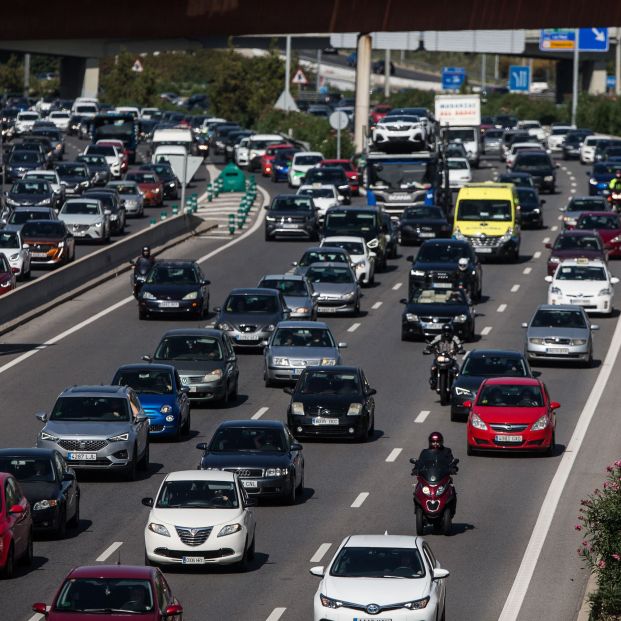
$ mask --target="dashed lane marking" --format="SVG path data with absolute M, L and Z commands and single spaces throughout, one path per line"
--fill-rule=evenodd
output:
M 485 326 L 481 331 L 481 335 L 484 336 L 488 335 L 492 330 L 493 329 L 492 326 Z
M 383 303 L 382 301 L 377 301 L 379 302 L 374 303 L 371 308 L 372 310 L 376 310 L 380 308 L 381 307 Z
M 363 492 L 359 494 L 351 505 L 351 508 L 360 508 L 370 494 L 367 492 Z
M 505 311 L 507 307 L 507 304 L 500 304 L 497 309 L 497 312 L 501 313 Z
M 259 409 L 251 418 L 253 419 L 251 420 L 257 420 L 261 418 L 269 409 L 269 407 L 268 406 L 264 406 Z
M 525 267 L 522 273 L 526 275 L 530 274 L 532 270 L 532 268 L 530 267 Z
M 558 230 L 558 226 L 556 225 L 555 225 L 551 227 L 551 231 L 556 231 Z
M 347 331 L 349 332 L 353 332 L 357 330 L 360 326 L 361 324 L 358 322 L 356 322 L 349 327 Z
M 512 292 L 510 293 L 515 293 L 520 289 L 520 285 L 518 284 L 516 284 L 512 286 L 510 291 Z
M 396 291 L 397 290 L 401 288 L 402 284 L 401 282 L 397 283 L 391 288 Z
M 117 542 L 112 543 L 101 555 L 96 558 L 96 562 L 103 562 L 107 560 L 111 555 L 123 545 L 123 542 Z
M 310 562 L 313 563 L 319 563 L 325 555 L 332 545 L 331 543 L 322 543 L 318 548 L 314 555 L 311 557 Z
M 543 244 L 549 243 L 550 242 L 550 238 L 549 237 L 545 237 L 542 241 Z
M 402 451 L 404 449 L 400 448 L 394 448 L 387 457 L 385 461 L 388 462 L 392 462 L 396 461 L 396 460 Z
M 424 423 L 424 422 L 431 412 L 427 410 L 422 410 L 417 416 L 414 421 L 416 423 Z
M 286 608 L 284 607 L 280 607 L 274 609 L 267 618 L 266 621 L 278 621 L 282 616 L 286 610 Z
M 533 259 L 538 259 L 540 258 L 542 254 L 541 251 L 536 251 L 533 255 Z

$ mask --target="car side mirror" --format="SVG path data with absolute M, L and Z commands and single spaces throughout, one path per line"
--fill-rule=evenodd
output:
M 447 569 L 441 568 L 437 568 L 433 569 L 433 580 L 439 580 L 447 577 L 451 574 L 450 573 Z
M 134 417 L 134 422 L 137 423 L 142 423 L 148 420 L 148 417 L 144 414 L 139 414 Z
M 410 458 L 409 461 L 411 464 L 415 465 L 417 462 L 416 458 Z
M 618 284 L 620 280 L 618 277 L 611 277 L 610 282 L 610 283 L 614 285 L 614 284 Z
M 566 207 L 559 207 L 559 211 L 563 212 L 566 211 Z
M 208 449 L 208 444 L 203 442 L 202 443 L 198 443 L 196 446 L 196 449 L 204 451 L 207 451 Z
M 338 348 L 341 349 L 347 348 L 348 346 L 346 342 L 339 342 L 338 344 Z
M 48 416 L 46 412 L 39 412 L 35 414 L 36 418 L 42 422 L 47 422 L 48 418 Z
M 590 327 L 590 328 L 592 331 L 596 331 L 600 329 L 599 325 L 595 324 L 592 324 Z
M 13 505 L 9 508 L 9 513 L 12 514 L 21 514 L 25 512 L 25 508 L 21 505 L 17 504 Z
M 204 286 L 212 284 L 211 283 L 211 281 L 206 279 L 201 281 L 201 285 L 205 285 Z
M 323 566 L 316 566 L 309 569 L 310 574 L 319 577 L 323 577 L 325 572 Z
M 373 395 L 377 394 L 377 390 L 373 388 L 369 389 L 369 390 L 367 394 L 370 396 L 374 396 Z
M 107 209 L 104 210 L 104 215 L 108 215 L 108 216 L 112 214 L 111 210 Z
M 169 616 L 174 616 L 181 615 L 183 612 L 183 607 L 179 604 L 174 604 L 166 607 L 164 614 L 164 616 L 168 617 Z
M 294 261 L 290 264 L 295 267 L 298 266 L 298 262 L 296 261 Z
M 551 283 L 553 282 L 553 276 L 549 275 L 546 275 L 544 279 L 546 282 Z
M 290 449 L 293 451 L 299 451 L 303 450 L 303 446 L 301 444 L 297 443 L 292 443 Z
M 268 210 L 270 209 L 270 205 L 268 204 L 266 204 L 264 208 L 264 209 Z
M 154 503 L 154 499 L 150 497 L 146 497 L 141 499 L 141 501 L 143 505 L 149 507 L 153 507 Z
M 293 388 L 291 387 L 285 387 L 284 389 L 283 387 L 283 392 L 286 394 L 292 395 L 293 393 Z
M 74 472 L 71 472 L 67 471 L 63 473 L 62 481 L 72 481 L 76 479 L 76 476 Z
M 142 357 L 142 361 L 143 360 L 150 362 L 154 359 L 153 358 L 151 355 L 143 355 Z
M 218 306 L 219 307 L 214 307 L 214 312 L 219 313 L 220 313 L 222 309 Z
M 405 305 L 406 303 L 407 305 L 407 299 L 405 298 L 401 298 L 399 301 L 400 303 Z
M 315 299 L 319 298 L 320 297 L 320 293 L 318 292 L 313 292 L 311 295 L 312 298 Z
M 32 606 L 32 610 L 38 614 L 47 615 L 47 606 L 45 603 L 39 602 L 38 603 L 34 603 Z
M 529 325 L 525 322 L 522 322 L 521 325 L 522 328 L 527 328 L 528 326 Z
M 552 249 L 552 244 L 550 242 L 546 242 L 544 245 L 544 247 L 548 249 Z
M 27 243 L 25 243 L 22 245 L 23 249 L 27 249 L 26 250 L 30 248 L 30 245 Z
M 554 410 L 555 410 L 561 407 L 561 404 L 558 402 L 553 401 L 553 402 L 550 403 L 550 408 Z
M 540 199 L 540 204 L 542 205 L 546 204 L 546 200 L 544 199 Z
M 472 401 L 468 400 L 463 402 L 462 406 L 466 408 L 471 408 L 472 406 Z

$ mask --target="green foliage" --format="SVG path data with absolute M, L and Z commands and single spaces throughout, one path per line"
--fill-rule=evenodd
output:
M 516 116 L 521 119 L 534 119 L 538 120 L 543 124 L 549 124 L 553 122 L 568 122 L 570 115 L 568 106 L 564 104 L 558 105 L 551 100 L 512 93 L 507 94 L 490 94 L 487 98 L 486 102 L 482 105 L 482 114 L 486 115 L 505 114 L 511 114 Z
M 581 127 L 587 127 L 595 131 L 608 134 L 618 135 L 621 131 L 621 102 L 616 98 L 611 98 L 607 96 L 594 96 L 585 94 L 579 98 L 577 113 L 577 124 Z
M 7 63 L 0 64 L 0 90 L 7 92 L 22 92 L 24 79 L 23 64 L 15 55 L 11 55 Z
M 147 106 L 159 103 L 157 84 L 154 70 L 149 66 L 144 66 L 143 72 L 135 72 L 131 70 L 136 58 L 127 51 L 123 51 L 114 58 L 105 59 L 101 62 L 100 71 L 100 97 L 113 105 L 128 105 Z
M 391 95 L 386 102 L 390 104 L 393 107 L 425 107 L 433 110 L 435 93 L 431 91 L 427 91 L 412 89 L 408 90 L 404 90 Z

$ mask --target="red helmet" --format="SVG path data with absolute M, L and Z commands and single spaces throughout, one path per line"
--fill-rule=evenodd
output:
M 438 449 L 443 448 L 444 444 L 443 443 L 443 436 L 440 432 L 434 431 L 429 436 L 429 449 Z

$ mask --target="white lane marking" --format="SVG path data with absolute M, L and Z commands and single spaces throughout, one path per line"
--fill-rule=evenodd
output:
M 533 259 L 537 259 L 541 257 L 542 254 L 541 251 L 536 251 L 533 255 Z
M 414 421 L 416 423 L 423 423 L 429 415 L 430 411 L 426 410 L 422 410 L 417 416 Z
M 576 192 L 576 190 L 577 189 L 573 188 L 569 191 L 573 194 L 577 193 Z
M 120 308 L 125 305 L 135 300 L 134 295 L 124 298 L 111 306 L 50 339 L 32 350 L 27 352 L 8 362 L 0 367 L 0 374 L 21 363 L 42 350 L 61 341 L 68 336 L 95 322 Z M 261 210 L 253 226 L 241 235 L 207 254 L 196 261 L 199 263 L 203 263 L 251 235 L 262 226 L 265 215 L 265 210 Z M 269 200 L 270 196 L 262 187 L 257 186 L 264 196 L 264 202 Z
M 397 290 L 401 288 L 402 284 L 401 282 L 397 283 L 391 288 L 396 291 Z
M 525 598 L 534 572 L 562 494 L 591 422 L 615 364 L 621 345 L 621 322 L 617 321 L 615 331 L 605 359 L 575 427 L 574 431 L 561 459 L 541 506 L 539 514 L 510 592 L 499 617 L 499 621 L 516 621 Z
M 278 621 L 282 616 L 286 610 L 285 606 L 284 607 L 276 608 L 270 613 L 271 614 L 267 617 L 266 621 Z
M 349 327 L 347 331 L 349 332 L 353 332 L 357 330 L 360 327 L 361 323 L 357 322 L 356 322 Z
M 567 167 L 563 165 L 561 167 L 562 170 L 567 171 Z
M 256 413 L 252 415 L 251 419 L 253 420 L 257 420 L 261 418 L 269 409 L 269 407 L 265 406 L 259 409 Z
M 523 271 L 523 274 L 527 275 L 531 273 L 532 269 L 531 267 L 525 267 Z
M 507 307 L 507 304 L 500 304 L 497 309 L 497 312 L 501 313 L 505 311 Z
M 35 613 L 33 616 L 28 619 L 28 621 L 40 621 L 42 618 L 43 620 L 45 616 L 39 613 Z
M 318 548 L 314 555 L 311 557 L 310 562 L 313 563 L 319 563 L 330 548 L 332 544 L 330 543 L 322 543 Z
M 572 187 L 576 187 L 577 185 L 578 184 L 574 181 L 572 181 L 571 184 Z
M 364 502 L 369 495 L 369 493 L 367 492 L 363 492 L 359 494 L 351 505 L 351 508 L 359 508 Z
M 551 228 L 551 231 L 556 231 L 558 230 L 558 226 L 557 225 L 553 225 Z
M 492 330 L 493 329 L 492 326 L 485 326 L 481 331 L 481 335 L 484 336 L 488 335 Z
M 518 284 L 516 284 L 512 286 L 510 291 L 512 292 L 510 293 L 515 293 L 520 289 L 520 285 Z
M 377 301 L 379 302 L 374 303 L 371 308 L 372 310 L 376 310 L 380 308 L 381 307 L 383 303 L 382 301 Z
M 123 542 L 118 541 L 113 543 L 101 554 L 96 558 L 96 562 L 103 562 L 107 560 L 111 555 L 123 545 Z
M 550 242 L 550 238 L 549 237 L 545 237 L 542 241 L 543 244 L 549 243 Z
M 396 448 L 392 450 L 388 456 L 385 461 L 388 462 L 392 462 L 396 461 L 396 460 L 402 451 L 404 449 L 400 448 Z

